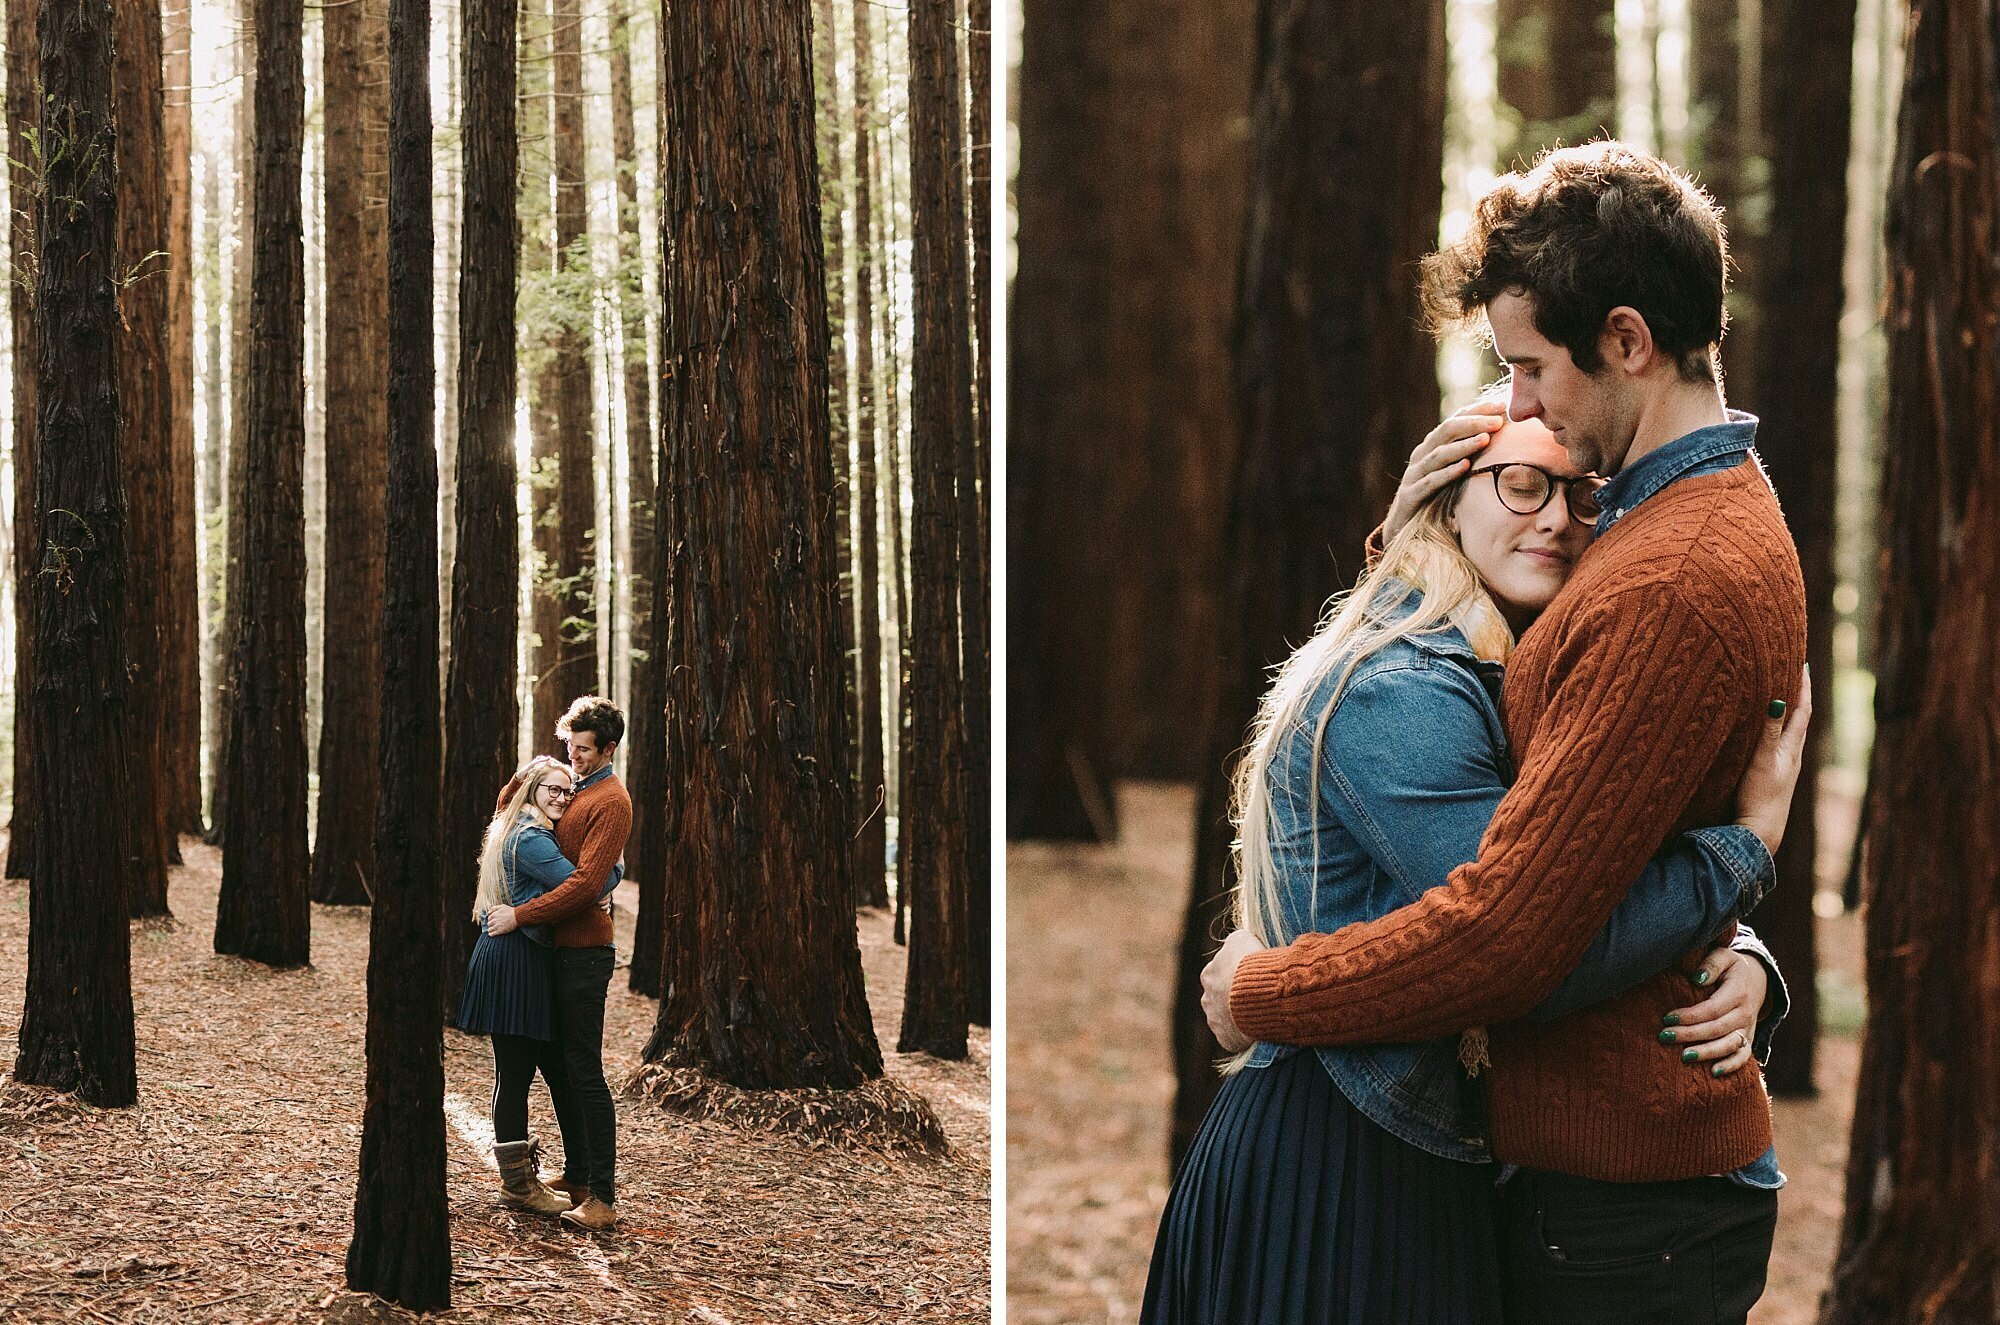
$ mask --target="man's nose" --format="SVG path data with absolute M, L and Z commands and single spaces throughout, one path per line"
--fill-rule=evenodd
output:
M 1535 417 L 1539 412 L 1539 403 L 1532 393 L 1523 389 L 1517 378 L 1509 396 L 1508 417 L 1512 422 L 1521 422 Z

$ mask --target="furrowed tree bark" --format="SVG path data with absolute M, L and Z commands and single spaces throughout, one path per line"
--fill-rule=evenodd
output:
M 224 357 L 223 324 L 231 316 L 223 276 L 225 219 L 219 153 L 203 150 L 205 232 L 201 280 L 204 294 L 206 369 L 205 394 L 205 435 L 200 467 L 200 517 L 204 534 L 204 560 L 201 577 L 201 688 L 208 701 L 203 712 L 201 733 L 210 767 L 220 767 L 224 716 L 222 677 L 226 671 L 226 643 L 224 585 L 227 561 L 224 476 L 224 457 L 228 436 L 224 411 L 224 383 L 228 370 Z M 197 796 L 210 781 L 197 776 Z M 211 812 L 208 823 L 212 831 L 216 819 Z
M 842 706 L 826 393 L 826 333 L 808 11 L 780 0 L 726 0 L 709 6 L 671 6 L 663 18 L 668 102 L 664 231 L 669 360 L 661 537 L 672 567 L 666 703 L 674 725 L 666 859 L 671 897 L 692 905 L 687 937 L 669 932 L 669 987 L 644 1058 L 749 1088 L 852 1087 L 881 1076 L 881 1061 L 863 991 L 853 909 L 852 810 L 840 760 L 849 715 Z
M 858 828 L 855 845 L 859 903 L 871 907 L 887 907 L 886 829 L 887 813 L 884 755 L 883 627 L 881 601 L 882 528 L 877 463 L 879 442 L 874 354 L 875 260 L 873 128 L 870 121 L 874 84 L 869 0 L 853 0 L 854 101 L 856 256 L 855 499 L 859 504 L 857 595 L 859 605 L 858 714 Z
M 440 868 L 444 882 L 443 1009 L 453 1019 L 478 926 L 472 921 L 478 858 L 494 797 L 515 768 L 519 715 L 516 687 L 520 564 L 515 455 L 517 227 L 517 0 L 467 0 L 464 9 L 463 225 L 459 279 L 460 337 L 458 355 L 457 553 L 453 569 L 450 660 L 445 699 L 445 763 Z
M 560 537 L 560 430 L 552 365 L 555 352 L 553 276 L 555 262 L 553 67 L 553 22 L 548 0 L 525 0 L 522 11 L 520 89 L 520 233 L 522 278 L 534 294 L 521 302 L 521 354 L 530 436 L 530 506 L 534 555 L 531 579 L 529 747 L 536 753 L 563 754 L 552 732 L 562 708 L 557 700 L 556 671 L 560 657 L 563 613 Z
M 36 164 L 27 150 L 10 150 L 10 248 L 18 274 L 9 283 L 12 352 L 14 497 L 13 502 L 13 565 L 15 580 L 15 706 L 12 778 L 13 806 L 5 871 L 8 878 L 31 879 L 39 836 L 35 730 L 35 580 L 42 557 L 37 525 L 36 406 L 37 353 L 33 295 L 24 258 L 40 258 L 32 217 Z M 39 82 L 36 23 L 39 0 L 7 0 L 6 94 L 9 143 L 25 144 L 27 129 L 39 126 L 40 107 L 35 90 Z
M 1107 841 L 1118 831 L 1110 781 L 1114 760 L 1104 715 L 1111 701 L 1109 637 L 1105 627 L 1113 562 L 1102 536 L 1103 495 L 1114 489 L 1099 443 L 1118 427 L 1111 399 L 1100 383 L 1099 342 L 1119 296 L 1111 281 L 1113 146 L 1088 128 L 1107 119 L 1105 70 L 1121 39 L 1112 13 L 1104 7 L 1022 0 L 1024 40 L 1020 74 L 1017 270 L 1011 321 L 1038 333 L 1010 341 L 1009 536 L 1011 582 L 1022 588 L 1009 601 L 1007 834 L 1010 839 Z
M 2000 699 L 1984 681 L 2000 670 L 2000 361 L 1995 360 L 1997 205 L 1994 7 L 1990 0 L 1919 0 L 1910 7 L 1906 72 L 1887 216 L 1889 408 L 1881 492 L 1882 576 L 1875 701 L 1877 763 L 1863 813 L 1868 840 L 1866 961 L 1870 1014 L 1860 1065 L 1838 1259 L 1820 1319 L 1830 1325 L 1992 1320 L 2000 1306 L 1991 1269 L 2000 1253 L 2000 1006 L 1991 995 L 2000 973 Z
M 310 951 L 306 817 L 304 531 L 303 256 L 300 171 L 304 102 L 302 10 L 284 0 L 257 0 L 250 346 L 242 486 L 241 552 L 232 589 L 234 624 L 231 656 L 232 714 L 225 761 L 222 883 L 217 912 L 215 949 L 281 967 L 307 964 Z
M 967 840 L 978 831 L 971 814 L 967 689 L 960 663 L 961 638 L 969 662 L 975 648 L 970 634 L 962 635 L 963 576 L 978 573 L 966 561 L 964 492 L 972 486 L 968 242 L 965 212 L 962 122 L 953 0 L 913 0 L 909 12 L 914 321 L 910 459 L 913 483 L 909 697 L 912 735 L 903 774 L 898 855 L 911 906 L 904 1011 L 897 1051 L 963 1059 L 968 1051 L 971 863 Z
M 1499 0 L 1496 17 L 1498 44 L 1498 88 L 1501 103 L 1511 110 L 1516 132 L 1503 141 L 1502 168 L 1531 163 L 1536 153 L 1558 141 L 1571 145 L 1614 131 L 1617 102 L 1617 50 L 1614 0 Z
M 191 14 L 189 0 L 171 0 L 163 11 L 165 139 L 168 203 L 169 379 L 171 430 L 170 482 L 171 544 L 164 597 L 167 615 L 162 654 L 167 708 L 164 794 L 167 798 L 169 863 L 180 863 L 178 836 L 205 831 L 201 776 L 201 645 L 194 426 L 194 246 L 192 220 Z
M 311 897 L 317 903 L 351 905 L 369 903 L 375 876 L 376 808 L 380 785 L 381 661 L 387 490 L 387 211 L 384 187 L 388 167 L 387 0 L 354 0 L 325 10 L 326 411 L 328 444 L 325 448 L 326 562 L 318 800 L 311 864 Z
M 1178 1163 L 1220 1083 L 1213 1065 L 1220 1053 L 1200 1012 L 1198 974 L 1226 925 L 1233 831 L 1228 815 L 1231 766 L 1274 666 L 1310 632 L 1327 597 L 1349 583 L 1360 567 L 1362 543 L 1391 498 L 1400 458 L 1437 420 L 1435 348 L 1419 327 L 1415 267 L 1438 235 L 1445 77 L 1443 0 L 1403 13 L 1341 0 L 1317 0 L 1300 11 L 1283 0 L 1259 0 L 1249 185 L 1232 379 L 1241 445 L 1226 526 L 1222 602 L 1236 604 L 1235 621 L 1225 629 L 1197 821 L 1195 865 L 1182 944 L 1173 1023 L 1177 1083 L 1170 1151 Z M 1363 201 L 1327 192 L 1319 182 L 1344 178 L 1381 180 Z
M 135 813 L 126 763 L 130 682 L 124 639 L 127 553 L 120 455 L 120 337 L 116 277 L 119 190 L 114 123 L 113 12 L 109 0 L 41 0 L 36 17 L 44 176 L 36 193 L 17 195 L 17 207 L 32 202 L 35 219 L 36 527 L 47 539 L 33 583 L 36 674 L 33 694 L 43 835 L 29 896 L 28 973 L 13 1076 L 20 1081 L 71 1092 L 100 1107 L 131 1104 L 137 1097 L 123 840 L 105 828 Z
M 166 866 L 169 825 L 165 792 L 167 697 L 163 656 L 171 531 L 172 405 L 168 356 L 169 282 L 164 256 L 169 240 L 163 148 L 164 103 L 161 20 L 158 0 L 122 0 L 114 6 L 114 95 L 117 116 L 119 200 L 118 267 L 122 335 L 120 399 L 125 418 L 119 441 L 127 490 L 128 594 L 125 633 L 133 680 L 127 713 L 132 725 L 126 769 L 133 780 L 133 817 L 118 827 L 130 835 L 126 902 L 133 917 L 168 914 Z
M 386 570 L 381 634 L 395 646 L 382 651 L 379 809 L 376 817 L 378 882 L 370 923 L 366 1049 L 367 1083 L 353 1232 L 346 1258 L 346 1284 L 417 1311 L 442 1310 L 452 1301 L 445 1173 L 444 1076 L 440 1000 L 442 886 L 438 850 L 440 780 L 437 469 L 434 435 L 434 358 L 429 0 L 388 0 L 389 109 L 387 241 L 388 431 Z
M 1763 18 L 1775 67 L 1792 71 L 1771 106 L 1772 202 L 1768 234 L 1761 245 L 1755 303 L 1784 311 L 1782 334 L 1761 337 L 1755 380 L 1763 386 L 1757 442 L 1797 544 L 1806 586 L 1814 709 L 1828 718 L 1808 728 L 1802 775 L 1777 861 L 1777 885 L 1753 918 L 1786 977 L 1792 1005 L 1764 1078 L 1774 1095 L 1812 1096 L 1819 1026 L 1815 898 L 1818 845 L 1817 786 L 1834 714 L 1835 535 L 1839 357 L 1844 303 L 1845 227 L 1825 218 L 1846 216 L 1855 3 L 1765 0 Z
M 989 220 L 982 165 L 988 146 L 981 138 L 984 111 L 976 103 L 970 119 L 970 141 L 962 141 L 958 157 L 969 164 L 963 174 L 954 161 L 958 216 L 969 210 L 972 220 L 966 248 L 956 256 L 954 273 L 959 279 L 963 417 L 957 466 L 959 614 L 963 664 L 961 699 L 965 723 L 967 907 L 967 1015 L 974 1024 L 991 1024 L 991 787 L 986 773 L 991 761 L 990 693 L 991 689 L 987 495 L 991 489 L 985 371 L 987 324 L 973 315 L 984 307 L 977 240 L 983 223 Z M 987 76 L 987 59 L 979 53 L 991 20 L 973 15 L 973 0 L 968 7 L 968 57 L 973 63 L 971 86 L 976 93 Z M 954 58 L 953 110 L 960 105 Z

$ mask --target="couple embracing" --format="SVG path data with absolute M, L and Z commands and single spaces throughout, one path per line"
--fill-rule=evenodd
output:
M 1550 152 L 1482 197 L 1466 236 L 1425 261 L 1425 304 L 1439 323 L 1482 318 L 1510 371 L 1504 410 L 1497 394 L 1444 422 L 1416 449 L 1363 577 L 1276 675 L 1237 775 L 1237 928 L 1204 972 L 1204 1006 L 1230 1073 L 1176 1176 L 1156 1245 L 1142 1319 L 1150 1322 L 1537 1325 L 1742 1322 L 1763 1290 L 1782 1183 L 1759 1066 L 1787 1000 L 1771 956 L 1739 920 L 1771 885 L 1809 716 L 1803 587 L 1796 552 L 1753 446 L 1756 419 L 1724 405 L 1715 355 L 1723 334 L 1726 245 L 1718 209 L 1672 167 L 1610 141 Z
M 556 726 L 570 762 L 539 755 L 524 764 L 501 792 L 480 853 L 474 917 L 482 926 L 470 960 L 456 1025 L 464 1031 L 491 1035 L 495 1065 L 492 1122 L 504 1203 L 594 1232 L 615 1226 L 615 1108 L 601 1060 L 605 1003 L 615 960 L 609 897 L 623 875 L 622 857 L 631 825 L 631 802 L 611 763 L 626 726 L 622 712 L 603 698 L 585 695 L 572 704 Z M 537 1170 L 538 1146 L 528 1137 L 528 1094 L 537 1071 L 549 1090 L 561 1132 L 564 1164 L 561 1177 L 544 1181 Z

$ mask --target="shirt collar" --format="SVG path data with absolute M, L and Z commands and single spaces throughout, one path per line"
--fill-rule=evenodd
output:
M 574 789 L 579 792 L 601 781 L 610 775 L 613 771 L 611 762 L 607 762 L 594 773 L 574 783 Z
M 1742 410 L 1728 409 L 1728 422 L 1701 427 L 1657 448 L 1621 470 L 1600 489 L 1596 497 L 1604 513 L 1595 527 L 1595 536 L 1601 536 L 1644 501 L 1701 466 L 1723 459 L 1735 464 L 1752 450 L 1758 418 Z

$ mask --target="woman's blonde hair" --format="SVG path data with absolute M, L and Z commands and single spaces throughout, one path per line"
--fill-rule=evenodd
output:
M 1314 723 L 1308 793 L 1317 869 L 1320 770 L 1327 726 L 1339 697 L 1360 663 L 1397 641 L 1456 627 L 1479 657 L 1505 663 L 1515 638 L 1450 526 L 1462 485 L 1454 483 L 1429 499 L 1387 544 L 1382 556 L 1349 591 L 1332 597 L 1313 636 L 1280 666 L 1262 702 L 1234 776 L 1231 817 L 1236 828 L 1234 912 L 1235 923 L 1272 947 L 1288 943 L 1271 845 L 1273 822 L 1271 771 L 1277 757 L 1329 675 L 1337 678 Z M 1248 1050 L 1226 1063 L 1225 1071 L 1236 1071 L 1248 1057 Z M 1277 789 L 1296 805 L 1297 787 Z M 1412 598 L 1421 594 L 1415 609 L 1404 611 Z
M 564 764 L 548 755 L 536 755 L 513 775 L 518 784 L 515 793 L 491 820 L 485 833 L 479 861 L 478 884 L 472 918 L 478 922 L 495 906 L 514 901 L 507 887 L 507 873 L 503 858 L 511 844 L 512 831 L 524 818 L 543 827 L 553 826 L 534 800 L 535 791 L 557 771 L 569 772 Z

